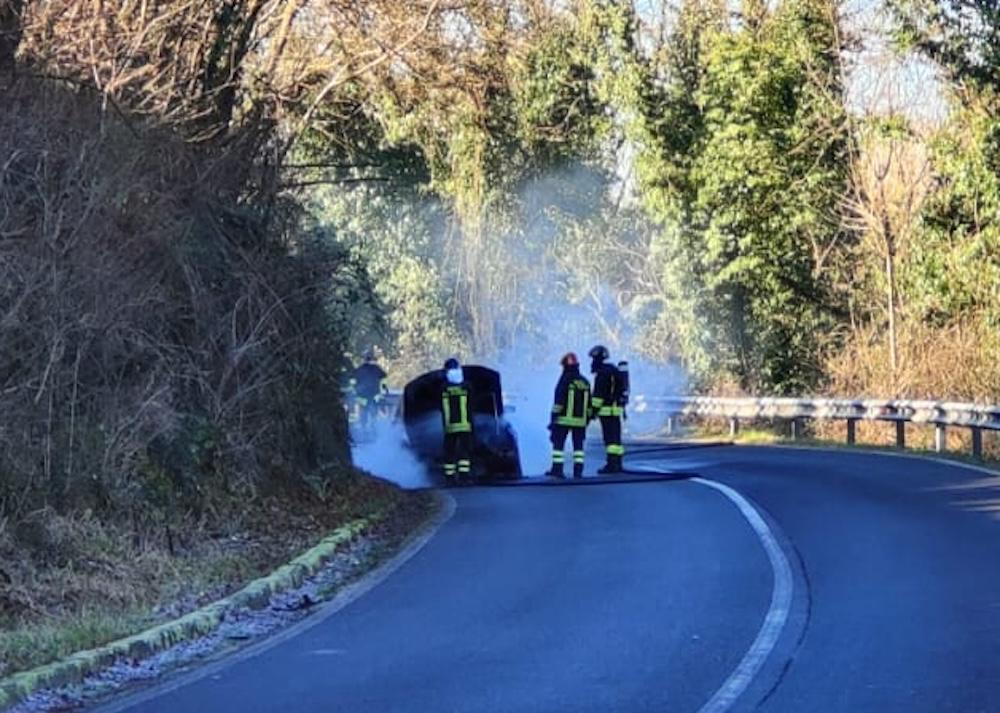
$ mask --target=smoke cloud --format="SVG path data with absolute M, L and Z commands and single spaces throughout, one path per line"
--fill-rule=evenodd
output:
M 426 467 L 405 444 L 405 431 L 401 422 L 384 418 L 376 420 L 370 438 L 360 439 L 352 445 L 352 454 L 354 465 L 372 474 L 393 482 L 406 489 L 430 487 L 433 483 Z
M 590 380 L 588 351 L 597 343 L 609 347 L 612 362 L 629 361 L 632 398 L 625 427 L 626 440 L 655 432 L 663 426 L 663 416 L 643 408 L 644 400 L 683 393 L 687 381 L 680 367 L 656 361 L 648 355 L 662 356 L 670 350 L 650 331 L 665 303 L 659 291 L 660 273 L 652 247 L 653 229 L 637 218 L 642 212 L 622 207 L 626 179 L 578 166 L 547 174 L 522 188 L 516 220 L 496 220 L 497 232 L 474 244 L 463 245 L 461 236 L 454 237 L 462 269 L 441 256 L 442 273 L 451 281 L 461 322 L 455 326 L 480 347 L 472 354 L 456 353 L 463 362 L 491 367 L 501 373 L 508 420 L 517 431 L 523 472 L 527 475 L 540 475 L 552 462 L 548 426 L 555 387 L 561 373 L 560 358 L 569 351 L 577 353 L 583 374 Z M 431 477 L 405 446 L 401 425 L 379 424 L 374 441 L 357 444 L 353 455 L 358 466 L 410 488 L 429 485 Z M 600 440 L 600 429 L 595 421 L 588 434 L 588 440 Z M 417 373 L 440 367 L 438 363 L 416 365 Z M 477 284 L 479 289 L 462 288 L 463 280 Z M 589 473 L 601 464 L 587 463 Z M 491 338 L 478 340 L 480 330 Z

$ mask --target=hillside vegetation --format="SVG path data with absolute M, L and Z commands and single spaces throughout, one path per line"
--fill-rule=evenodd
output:
M 1000 20 L 988 6 L 969 0 L 886 0 L 875 28 L 838 0 L 632 2 L 626 0 L 155 0 L 0 0 L 0 626 L 25 628 L 109 594 L 95 584 L 109 567 L 119 582 L 148 575 L 116 568 L 132 556 L 176 563 L 207 542 L 309 512 L 314 533 L 390 494 L 353 474 L 340 392 L 343 368 L 374 344 L 398 383 L 454 354 L 510 364 L 554 366 L 560 353 L 602 340 L 618 354 L 684 371 L 691 391 L 1000 400 L 1000 250 Z M 899 61 L 926 66 L 945 110 L 933 121 L 921 107 L 857 101 L 857 78 L 882 72 L 865 48 L 891 45 Z M 279 533 L 272 557 L 242 559 L 235 569 L 264 567 L 289 549 Z M 90 644 L 112 633 L 105 629 L 83 637 Z
M 994 146 L 998 130 L 996 18 L 979 4 L 957 0 L 898 0 L 865 8 L 832 0 L 651 3 L 581 0 L 568 4 L 538 2 L 468 2 L 445 11 L 394 65 L 360 74 L 340 90 L 341 107 L 326 118 L 346 120 L 370 142 L 335 166 L 312 163 L 310 205 L 318 226 L 366 265 L 389 324 L 374 330 L 362 319 L 352 331 L 352 348 L 378 340 L 400 376 L 453 351 L 531 361 L 602 340 L 626 356 L 681 366 L 694 391 L 769 394 L 803 393 L 997 400 L 996 296 L 1000 283 L 994 240 L 1000 193 Z M 942 19 L 975 16 L 970 25 Z

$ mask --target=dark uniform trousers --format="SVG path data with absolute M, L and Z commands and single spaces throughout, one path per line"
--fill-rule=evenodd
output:
M 457 474 L 460 479 L 468 479 L 471 475 L 471 460 L 473 436 L 471 432 L 446 433 L 444 441 L 445 459 L 445 475 L 450 478 Z
M 622 442 L 622 423 L 621 416 L 615 415 L 599 416 L 599 420 L 601 425 L 603 439 L 609 463 L 616 463 L 620 466 L 622 458 L 624 454 L 624 448 Z
M 563 425 L 553 424 L 551 428 L 551 441 L 553 448 L 553 464 L 559 469 L 555 472 L 560 472 L 564 458 L 563 450 L 567 436 L 571 436 L 574 452 L 574 475 L 582 474 L 584 462 L 584 444 L 586 431 L 586 427 L 572 427 Z

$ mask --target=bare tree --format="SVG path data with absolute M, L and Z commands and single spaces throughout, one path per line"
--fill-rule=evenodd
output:
M 920 138 L 907 134 L 886 135 L 875 131 L 868 138 L 852 166 L 851 194 L 847 198 L 847 207 L 850 223 L 862 236 L 869 250 L 880 256 L 885 272 L 886 293 L 885 298 L 892 375 L 896 374 L 899 368 L 897 322 L 899 307 L 896 270 L 900 250 L 906 250 L 922 204 L 931 187 L 931 165 L 926 145 Z

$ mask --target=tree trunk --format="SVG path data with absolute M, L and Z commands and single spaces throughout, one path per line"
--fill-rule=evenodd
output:
M 894 246 L 890 242 L 890 248 L 886 254 L 886 265 L 887 283 L 889 344 L 890 350 L 891 380 L 894 390 L 896 386 L 898 364 L 898 354 L 896 324 L 896 299 L 894 259 L 895 255 Z

